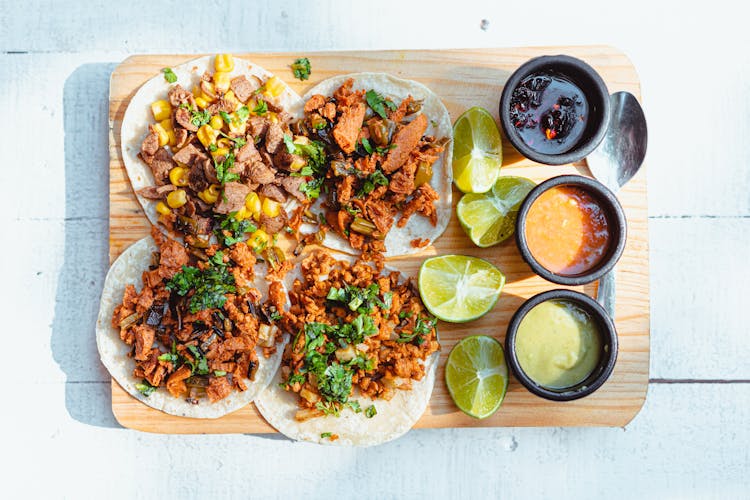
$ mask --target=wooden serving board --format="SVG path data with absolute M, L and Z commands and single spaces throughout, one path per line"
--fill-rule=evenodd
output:
M 486 420 L 476 420 L 463 414 L 454 405 L 444 384 L 444 363 L 453 345 L 467 335 L 480 333 L 490 335 L 503 342 L 508 323 L 513 313 L 528 297 L 557 286 L 533 274 L 521 258 L 513 239 L 491 248 L 476 248 L 462 230 L 454 213 L 446 232 L 420 255 L 397 259 L 397 266 L 414 276 L 424 258 L 437 254 L 456 253 L 477 256 L 493 262 L 507 277 L 505 288 L 494 309 L 481 319 L 465 324 L 439 323 L 442 354 L 437 380 L 429 406 L 416 427 L 536 426 L 624 426 L 636 415 L 645 400 L 649 375 L 649 279 L 646 174 L 645 168 L 618 193 L 628 219 L 628 239 L 626 248 L 617 268 L 617 326 L 620 348 L 616 368 L 608 382 L 593 395 L 573 402 L 551 402 L 534 396 L 512 378 L 503 407 Z M 635 68 L 623 53 L 609 46 L 588 46 L 424 51 L 327 52 L 307 54 L 278 53 L 235 55 L 259 64 L 282 78 L 301 95 L 321 80 L 342 73 L 366 71 L 385 72 L 424 83 L 441 97 L 454 120 L 470 106 L 483 106 L 497 118 L 500 91 L 511 72 L 528 59 L 545 54 L 568 54 L 585 60 L 599 71 L 611 92 L 624 90 L 640 97 L 640 84 Z M 110 86 L 110 261 L 114 260 L 127 246 L 148 234 L 150 226 L 133 193 L 123 164 L 120 146 L 121 121 L 130 99 L 140 86 L 164 67 L 177 65 L 199 56 L 181 55 L 143 55 L 129 57 L 113 71 Z M 125 427 L 161 433 L 274 433 L 252 404 L 215 421 L 171 416 L 146 406 L 125 392 L 116 382 L 112 381 L 112 409 L 117 420 Z M 585 163 L 557 167 L 539 165 L 525 159 L 505 141 L 502 173 L 530 178 L 538 182 L 556 175 L 574 173 L 590 175 Z M 310 80 L 301 82 L 293 78 L 289 65 L 303 54 L 310 59 L 313 68 Z M 576 288 L 594 296 L 596 284 Z M 454 206 L 460 198 L 461 192 L 454 191 Z

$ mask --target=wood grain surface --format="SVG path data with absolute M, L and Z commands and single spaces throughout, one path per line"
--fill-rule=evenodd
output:
M 509 319 L 526 298 L 557 286 L 535 276 L 522 260 L 512 239 L 496 247 L 481 249 L 474 247 L 462 230 L 454 214 L 444 236 L 418 256 L 394 259 L 394 264 L 413 276 L 425 257 L 437 254 L 458 253 L 482 257 L 494 263 L 506 274 L 507 282 L 500 299 L 492 311 L 479 320 L 463 325 L 439 324 L 442 354 L 436 385 L 428 408 L 416 427 L 539 426 L 624 426 L 637 414 L 645 400 L 649 375 L 649 272 L 646 173 L 644 168 L 618 195 L 628 218 L 628 243 L 617 269 L 617 325 L 620 347 L 616 368 L 609 381 L 593 395 L 578 401 L 562 403 L 550 402 L 532 395 L 512 378 L 503 407 L 492 417 L 479 421 L 466 416 L 453 405 L 444 383 L 444 362 L 453 345 L 467 334 L 484 333 L 503 341 Z M 624 53 L 607 46 L 423 51 L 326 52 L 307 54 L 314 68 L 311 79 L 302 83 L 294 79 L 288 66 L 295 56 L 283 53 L 237 54 L 275 73 L 301 94 L 321 80 L 337 74 L 360 71 L 381 71 L 423 82 L 441 97 L 454 121 L 464 110 L 476 105 L 486 108 L 497 118 L 497 107 L 502 86 L 513 70 L 531 57 L 546 54 L 566 53 L 584 59 L 600 72 L 610 91 L 626 90 L 640 97 L 640 85 L 636 71 Z M 131 189 L 122 161 L 120 146 L 121 120 L 131 97 L 143 83 L 166 66 L 174 66 L 199 56 L 179 55 L 131 56 L 114 70 L 110 83 L 109 135 L 110 175 L 109 256 L 111 262 L 130 244 L 148 234 L 150 226 Z M 112 381 L 112 409 L 117 420 L 126 427 L 158 433 L 259 433 L 274 432 L 252 405 L 216 420 L 191 419 L 171 416 L 150 408 L 128 395 L 116 382 Z M 585 163 L 556 167 L 539 165 L 524 159 L 505 140 L 503 174 L 528 177 L 538 182 L 553 176 L 568 173 L 589 174 Z M 596 284 L 576 288 L 593 296 Z M 454 190 L 454 206 L 461 194 Z

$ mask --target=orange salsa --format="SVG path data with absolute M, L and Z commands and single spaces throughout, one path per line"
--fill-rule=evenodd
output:
M 538 263 L 551 272 L 562 275 L 577 275 L 588 271 L 597 265 L 604 255 L 610 242 L 607 219 L 604 212 L 593 196 L 580 188 L 569 186 L 560 186 L 551 188 L 539 196 L 532 204 L 527 214 L 525 232 L 528 248 Z

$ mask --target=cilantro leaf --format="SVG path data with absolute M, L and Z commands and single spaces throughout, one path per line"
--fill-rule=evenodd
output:
M 254 114 L 261 116 L 266 114 L 268 112 L 268 108 L 267 104 L 265 100 L 259 98 L 256 105 L 253 110 L 252 110 Z
M 386 99 L 376 91 L 371 89 L 367 91 L 365 96 L 368 104 L 373 111 L 383 118 L 387 118 L 387 114 L 385 109 L 387 106 L 390 110 L 394 110 L 398 107 L 391 101 Z
M 365 150 L 368 154 L 372 154 L 373 153 L 373 149 L 368 139 L 363 137 L 361 140 L 362 145 Z
M 216 176 L 222 185 L 227 184 L 225 183 L 236 181 L 240 179 L 239 175 L 230 171 L 230 169 L 234 166 L 235 158 L 234 153 L 229 153 L 222 162 L 218 163 L 215 157 L 213 160 L 216 172 Z
M 385 186 L 389 185 L 389 180 L 383 173 L 380 169 L 376 169 L 371 175 L 369 175 L 363 184 L 362 188 L 357 192 L 357 197 L 361 197 L 370 193 L 378 186 Z
M 318 382 L 318 389 L 325 398 L 331 401 L 346 403 L 352 388 L 352 382 L 353 372 L 347 369 L 337 362 L 333 362 L 324 371 Z
M 230 116 L 227 112 L 223 111 L 219 111 L 219 114 L 223 121 L 227 124 L 231 124 L 232 120 Z
M 183 266 L 181 271 L 175 274 L 166 284 L 167 290 L 174 292 L 181 296 L 186 296 L 190 291 L 194 291 L 189 302 L 189 309 L 192 314 L 201 310 L 222 307 L 226 301 L 225 293 L 232 293 L 236 292 L 234 277 L 223 262 L 223 252 L 217 252 L 209 261 L 209 266 L 203 270 L 193 267 Z
M 370 405 L 365 411 L 365 415 L 367 418 L 371 418 L 375 416 L 377 413 L 376 407 L 374 405 Z
M 175 74 L 171 68 L 167 67 L 166 67 L 162 69 L 164 76 L 165 80 L 169 83 L 173 83 L 177 81 L 178 79 L 177 75 Z
M 209 373 L 208 361 L 199 349 L 194 345 L 188 345 L 187 347 L 190 352 L 194 358 L 194 362 L 188 362 L 191 368 L 192 373 L 196 373 L 200 375 L 205 375 Z
M 309 79 L 311 72 L 311 66 L 310 62 L 308 58 L 297 58 L 291 66 L 294 76 L 298 79 L 303 81 Z
M 228 247 L 242 241 L 244 234 L 255 232 L 258 228 L 248 220 L 237 220 L 236 218 L 237 212 L 231 212 L 220 223 L 220 227 L 214 230 L 214 232 L 219 240 L 219 241 L 223 241 L 224 245 Z
M 246 121 L 249 117 L 250 113 L 248 107 L 243 105 L 243 106 L 236 110 L 235 113 L 238 119 L 242 122 Z
M 324 432 L 320 434 L 321 439 L 330 438 L 332 435 L 332 433 L 330 432 Z
M 198 110 L 190 109 L 191 115 L 191 122 L 195 127 L 200 127 L 206 124 L 210 121 L 211 115 L 207 110 L 202 110 L 204 111 Z
M 401 333 L 399 337 L 396 341 L 399 343 L 407 343 L 415 341 L 417 345 L 423 344 L 425 340 L 425 336 L 429 334 L 435 326 L 436 322 L 437 322 L 435 318 L 424 319 L 420 316 L 418 316 L 415 323 L 415 326 L 411 334 L 405 334 Z
M 355 400 L 351 400 L 346 403 L 346 406 L 350 407 L 354 412 L 355 413 L 360 413 L 362 410 L 359 402 Z
M 320 195 L 320 190 L 325 178 L 321 178 L 317 178 L 310 181 L 305 182 L 300 185 L 299 190 L 303 193 L 310 199 L 317 199 Z

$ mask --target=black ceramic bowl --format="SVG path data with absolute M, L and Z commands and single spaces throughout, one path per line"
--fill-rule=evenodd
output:
M 543 182 L 531 190 L 520 206 L 517 216 L 515 234 L 516 242 L 522 257 L 529 265 L 535 273 L 554 283 L 569 286 L 583 285 L 597 280 L 612 269 L 623 253 L 626 241 L 627 227 L 624 211 L 616 197 L 611 191 L 598 181 L 587 177 L 576 175 L 565 175 L 551 178 Z M 608 247 L 601 259 L 594 267 L 580 274 L 557 274 L 543 267 L 535 258 L 529 249 L 526 237 L 526 220 L 530 208 L 540 195 L 549 189 L 558 186 L 570 186 L 582 189 L 592 196 L 599 204 L 606 216 L 610 238 Z
M 512 74 L 502 90 L 499 108 L 499 117 L 506 137 L 522 155 L 536 162 L 551 165 L 558 165 L 576 162 L 584 158 L 596 148 L 604 137 L 608 126 L 610 115 L 609 91 L 601 77 L 590 65 L 579 59 L 564 55 L 554 56 L 543 56 L 532 59 L 522 65 Z M 589 105 L 589 111 L 584 132 L 573 148 L 563 153 L 555 154 L 547 154 L 539 152 L 527 145 L 519 135 L 510 118 L 510 103 L 513 92 L 524 79 L 531 75 L 540 73 L 561 76 L 577 85 L 583 93 Z
M 618 353 L 618 339 L 614 324 L 602 307 L 594 300 L 587 295 L 571 290 L 558 289 L 541 293 L 527 300 L 516 312 L 511 320 L 507 331 L 505 343 L 505 352 L 508 363 L 517 380 L 532 393 L 543 398 L 556 401 L 568 401 L 578 399 L 590 395 L 605 383 L 613 371 Z M 548 300 L 564 300 L 576 303 L 587 312 L 598 328 L 601 341 L 601 346 L 598 365 L 585 380 L 575 386 L 564 389 L 554 389 L 543 387 L 527 376 L 520 366 L 516 351 L 516 336 L 519 325 L 527 313 L 537 305 Z

